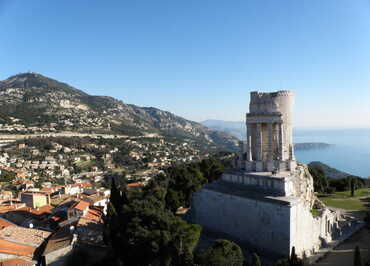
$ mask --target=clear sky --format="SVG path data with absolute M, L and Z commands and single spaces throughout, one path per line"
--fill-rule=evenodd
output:
M 253 90 L 270 91 L 285 89 L 296 91 L 296 126 L 361 127 L 370 127 L 370 0 L 364 0 L 268 0 L 134 0 L 130 1 L 72 0 L 0 0 L 0 80 L 20 72 L 33 71 L 58 79 L 94 95 L 108 95 L 136 105 L 157 107 L 196 121 L 208 119 L 243 120 L 248 106 L 249 92 Z

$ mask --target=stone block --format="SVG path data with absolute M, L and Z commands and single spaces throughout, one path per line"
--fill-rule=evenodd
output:
M 297 166 L 297 162 L 295 161 L 290 160 L 288 163 L 288 167 L 290 171 L 294 171 L 295 170 Z
M 248 173 L 249 172 L 255 171 L 255 163 L 251 161 L 246 161 L 245 164 L 245 169 Z
M 263 162 L 261 161 L 256 161 L 255 164 L 256 172 L 263 172 L 264 171 L 263 166 Z
M 267 171 L 271 172 L 275 170 L 275 162 L 273 161 L 268 161 L 267 164 Z

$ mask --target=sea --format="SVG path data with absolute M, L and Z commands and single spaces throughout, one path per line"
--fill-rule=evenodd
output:
M 321 142 L 333 145 L 323 149 L 300 150 L 295 152 L 296 157 L 298 162 L 308 163 L 314 161 L 320 161 L 332 167 L 350 174 L 366 178 L 370 177 L 370 129 L 294 129 L 294 143 L 313 142 Z

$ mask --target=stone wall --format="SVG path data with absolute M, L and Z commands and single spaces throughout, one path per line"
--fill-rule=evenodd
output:
M 204 189 L 193 195 L 193 202 L 191 212 L 189 218 L 192 222 L 202 225 L 206 230 L 227 234 L 231 239 L 240 243 L 244 243 L 275 254 L 289 254 L 290 246 L 290 207 L 252 199 L 244 198 L 229 194 Z
M 331 241 L 335 233 L 339 230 L 337 217 L 336 213 L 332 212 L 327 209 L 323 210 L 322 214 L 314 218 L 307 204 L 301 199 L 289 203 L 259 200 L 207 189 L 203 189 L 193 195 L 193 203 L 188 218 L 191 222 L 199 224 L 207 231 L 224 234 L 229 238 L 241 244 L 246 244 L 273 255 L 288 256 L 293 246 L 295 247 L 297 254 L 302 256 L 305 251 L 308 256 L 318 251 L 323 244 Z
M 58 249 L 45 255 L 45 261 L 47 265 L 51 264 L 55 265 L 59 264 L 60 265 L 64 265 L 64 263 L 67 257 L 71 252 L 73 248 L 73 245 L 69 245 L 71 246 L 63 247 L 65 248 Z

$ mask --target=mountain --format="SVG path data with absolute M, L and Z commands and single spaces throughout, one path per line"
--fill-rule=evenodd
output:
M 222 131 L 235 137 L 241 140 L 246 140 L 246 126 L 244 122 L 225 121 L 223 120 L 208 120 L 201 122 L 203 125 L 213 130 Z
M 47 77 L 37 73 L 24 73 L 12 76 L 5 80 L 0 82 L 0 123 L 11 125 L 18 124 L 28 127 L 52 127 L 58 131 L 69 130 L 77 132 L 104 133 L 109 133 L 131 135 L 138 135 L 148 133 L 155 133 L 184 140 L 192 140 L 206 147 L 213 146 L 218 148 L 235 150 L 237 139 L 223 132 L 215 131 L 195 122 L 184 119 L 169 112 L 152 107 L 141 107 L 123 102 L 114 98 L 106 96 L 92 96 L 65 83 Z
M 320 168 L 324 171 L 325 175 L 329 178 L 337 179 L 341 178 L 345 178 L 349 176 L 353 176 L 351 174 L 347 173 L 331 167 L 323 163 L 318 161 L 315 161 L 308 164 L 308 166 L 312 168 Z

